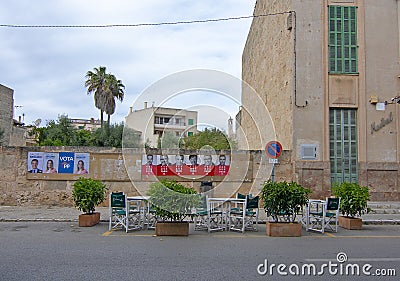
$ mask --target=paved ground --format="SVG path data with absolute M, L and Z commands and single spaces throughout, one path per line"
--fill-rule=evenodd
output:
M 60 221 L 73 222 L 77 221 L 78 217 L 81 212 L 75 208 L 71 207 L 60 207 L 38 206 L 34 207 L 8 206 L 0 206 L 0 221 Z M 396 202 L 386 203 L 373 202 L 370 204 L 373 209 L 373 213 L 362 216 L 364 224 L 400 224 L 400 203 Z M 107 207 L 97 207 L 96 211 L 100 212 L 102 222 L 108 221 L 108 216 L 109 212 Z M 266 221 L 266 216 L 264 210 L 260 210 L 260 221 Z
M 40 206 L 34 207 L 0 206 L 0 280 L 141 280 L 307 280 L 399 280 L 400 266 L 400 203 L 375 203 L 373 213 L 363 216 L 364 225 L 362 231 L 351 231 L 339 228 L 337 233 L 327 232 L 321 233 L 302 230 L 302 237 L 290 238 L 268 238 L 265 233 L 265 224 L 259 224 L 257 232 L 240 233 L 229 231 L 209 233 L 205 231 L 195 231 L 191 223 L 189 237 L 159 237 L 154 235 L 154 230 L 131 231 L 127 233 L 121 230 L 108 231 L 108 208 L 100 207 L 95 209 L 101 213 L 101 223 L 93 227 L 78 227 L 77 222 L 80 211 L 72 207 L 50 207 Z M 315 265 L 318 271 L 314 274 L 279 276 L 277 266 L 282 264 L 286 266 L 285 273 L 298 267 Z M 367 263 L 368 275 L 362 273 L 358 276 L 350 275 L 337 271 L 341 266 L 347 270 L 348 266 L 358 266 L 363 269 Z M 330 261 L 336 266 L 331 273 L 327 266 Z M 261 220 L 265 220 L 265 212 L 261 209 Z M 377 276 L 383 272 L 386 276 Z
M 400 225 L 365 225 L 361 231 L 349 231 L 341 228 L 337 233 L 327 233 L 303 232 L 303 236 L 293 238 L 269 237 L 265 236 L 265 225 L 259 225 L 259 231 L 242 233 L 228 232 L 209 233 L 202 231 L 190 231 L 189 237 L 154 237 L 154 231 L 133 231 L 126 233 L 120 230 L 109 232 L 107 223 L 103 222 L 93 227 L 79 227 L 73 222 L 16 221 L 18 222 L 0 222 L 0 279 L 9 281 L 18 280 L 63 280 L 169 280 L 173 281 L 180 280 L 296 280 L 399 280 L 400 268 Z M 360 269 L 360 274 L 354 276 L 355 265 Z M 315 265 L 316 270 L 312 271 L 311 265 Z M 386 277 L 379 276 L 384 272 Z

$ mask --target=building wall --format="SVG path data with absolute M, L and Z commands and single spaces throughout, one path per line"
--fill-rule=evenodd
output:
M 13 98 L 13 90 L 7 87 L 0 84 L 0 127 L 4 132 L 2 142 L 3 145 L 9 145 L 12 131 L 13 117 L 13 109 L 14 105 Z
M 257 1 L 255 8 L 254 15 L 270 14 L 284 12 L 278 15 L 254 18 L 248 35 L 242 58 L 242 79 L 253 88 L 270 113 L 275 127 L 276 138 L 282 143 L 284 149 L 288 149 L 292 147 L 292 124 L 293 120 L 292 107 L 292 96 L 294 84 L 294 34 L 292 29 L 288 25 L 288 17 L 290 17 L 291 5 L 291 1 Z M 258 132 L 257 126 L 262 123 L 265 117 L 262 111 L 255 109 L 259 104 L 255 102 L 250 90 L 244 86 L 242 93 L 242 117 L 241 122 L 244 133 L 247 137 L 248 146 L 240 137 L 239 142 L 240 148 L 263 149 L 264 144 L 257 138 Z
M 125 119 L 125 125 L 130 128 L 142 132 L 142 142 L 145 143 L 149 140 L 151 146 L 157 146 L 157 140 L 154 140 L 154 119 L 153 115 L 155 108 L 151 107 L 144 110 L 139 110 L 131 111 Z
M 347 0 L 297 0 L 289 1 L 257 0 L 254 15 L 295 10 L 296 19 L 292 30 L 283 29 L 285 14 L 256 18 L 253 21 L 243 54 L 243 80 L 255 88 L 267 106 L 275 123 L 277 138 L 283 145 L 288 162 L 281 171 L 277 165 L 276 177 L 289 180 L 294 179 L 312 188 L 316 193 L 330 195 L 330 179 L 329 112 L 331 108 L 351 108 L 357 110 L 359 184 L 369 186 L 373 200 L 395 201 L 400 200 L 400 171 L 399 104 L 387 104 L 385 111 L 377 111 L 375 105 L 369 102 L 371 96 L 378 96 L 380 102 L 390 101 L 391 98 L 399 95 L 400 72 L 399 65 L 399 29 L 400 7 L 399 1 Z M 358 74 L 350 75 L 328 75 L 328 5 L 344 5 L 357 6 L 358 60 Z M 305 161 L 301 159 L 300 148 L 301 144 L 314 144 L 317 148 L 317 159 Z M 252 106 L 251 101 L 243 90 L 242 102 L 243 108 Z M 292 59 L 297 67 L 285 73 L 282 65 L 289 65 Z M 243 129 L 247 139 L 254 134 L 253 127 Z M 242 113 L 242 125 L 252 121 L 248 115 Z M 288 81 L 288 88 L 280 86 Z M 293 47 L 289 42 L 295 45 L 295 52 L 293 56 Z M 378 130 L 371 130 L 374 123 Z
M 27 132 L 25 127 L 13 126 L 12 129 L 12 133 L 10 139 L 10 146 L 26 146 L 27 140 L 26 141 L 26 136 Z

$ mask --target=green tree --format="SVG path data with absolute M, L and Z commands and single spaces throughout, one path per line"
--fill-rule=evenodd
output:
M 124 97 L 124 90 L 125 86 L 122 84 L 121 80 L 118 80 L 112 73 L 106 75 L 106 95 L 105 112 L 108 116 L 107 123 L 107 128 L 109 128 L 110 124 L 110 117 L 115 111 L 116 106 L 115 102 L 115 98 L 116 98 L 122 102 Z
M 94 95 L 95 107 L 99 109 L 100 111 L 101 122 L 101 126 L 103 126 L 103 114 L 105 107 L 106 99 L 105 101 L 106 96 L 105 92 L 106 68 L 101 66 L 98 68 L 94 68 L 94 71 L 88 71 L 85 76 L 87 80 L 85 82 L 85 87 L 87 87 L 87 93 L 88 95 L 92 93 L 94 93 Z
M 221 131 L 215 128 L 211 129 L 211 130 L 206 128 L 204 131 L 201 131 L 191 136 L 186 137 L 181 140 L 180 146 L 186 149 L 201 149 L 202 147 L 209 146 L 216 150 L 229 149 L 234 149 L 237 145 L 235 141 L 231 140 Z
M 87 94 L 95 93 L 94 94 L 95 107 L 100 110 L 101 124 L 102 128 L 104 123 L 103 113 L 105 112 L 108 116 L 107 129 L 110 125 L 110 117 L 115 111 L 115 97 L 121 101 L 122 101 L 124 96 L 124 90 L 125 86 L 122 84 L 121 80 L 118 80 L 114 75 L 110 73 L 106 73 L 106 67 L 101 66 L 91 71 L 87 71 L 86 76 L 85 87 L 87 87 Z
M 100 128 L 94 131 L 91 131 L 83 129 L 78 129 L 72 126 L 70 119 L 65 115 L 61 115 L 57 121 L 52 120 L 48 122 L 46 127 L 34 128 L 30 133 L 30 135 L 35 137 L 39 146 L 87 146 L 110 147 L 122 147 L 122 138 L 124 131 L 124 124 L 113 124 L 108 128 Z M 131 147 L 140 147 L 140 134 L 132 130 L 125 130 L 128 138 L 127 144 Z
M 141 142 L 141 133 L 133 129 L 128 127 L 124 127 L 123 132 L 123 144 L 124 148 L 140 148 L 142 147 Z
M 168 132 L 164 132 L 163 136 L 158 139 L 158 143 L 156 147 L 165 149 L 166 148 L 179 148 L 179 144 L 180 138 L 177 136 L 176 136 L 175 132 L 167 131 Z
M 83 129 L 79 130 L 73 127 L 71 122 L 67 115 L 60 115 L 57 121 L 49 120 L 46 127 L 34 128 L 30 133 L 30 135 L 35 137 L 39 146 L 90 146 L 94 144 L 94 137 L 90 131 Z
M 100 128 L 98 129 L 94 132 L 95 142 L 94 146 L 109 147 L 118 147 L 118 148 L 122 147 L 122 138 L 124 130 L 124 124 L 122 123 L 120 124 L 115 124 L 111 125 L 108 129 L 104 128 Z
M 58 121 L 50 120 L 45 128 L 40 128 L 38 131 L 39 135 L 38 136 L 39 141 L 39 145 L 44 146 L 70 146 L 74 137 L 76 129 L 73 127 L 67 115 L 58 116 Z

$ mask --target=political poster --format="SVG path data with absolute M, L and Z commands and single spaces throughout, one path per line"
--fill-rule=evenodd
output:
M 58 158 L 59 162 L 58 169 L 58 173 L 62 173 L 73 174 L 74 170 L 74 156 L 75 156 L 73 152 L 60 152 Z
M 145 154 L 143 155 L 142 156 L 142 175 L 156 175 L 157 173 L 157 155 L 149 154 Z
M 195 154 L 185 155 L 177 154 L 179 155 L 162 155 L 144 154 L 142 157 L 142 175 L 171 176 L 183 176 L 187 175 L 192 176 L 225 176 L 229 174 L 230 162 L 230 156 L 224 154 L 218 155 L 199 155 Z
M 42 152 L 28 152 L 28 156 L 27 171 L 30 173 L 43 173 L 43 159 L 44 153 Z
M 43 169 L 43 173 L 54 174 L 54 173 L 58 173 L 59 159 L 59 154 L 57 153 L 44 153 Z
M 74 170 L 74 174 L 88 174 L 89 172 L 90 154 L 88 153 L 75 153 L 74 163 L 75 167 Z

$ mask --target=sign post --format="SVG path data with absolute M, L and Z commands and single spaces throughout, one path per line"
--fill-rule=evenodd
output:
M 272 141 L 268 142 L 265 148 L 265 151 L 269 158 L 269 163 L 273 164 L 272 165 L 271 180 L 274 181 L 274 165 L 278 163 L 278 158 L 281 154 L 283 150 L 282 147 L 282 145 L 277 141 Z

